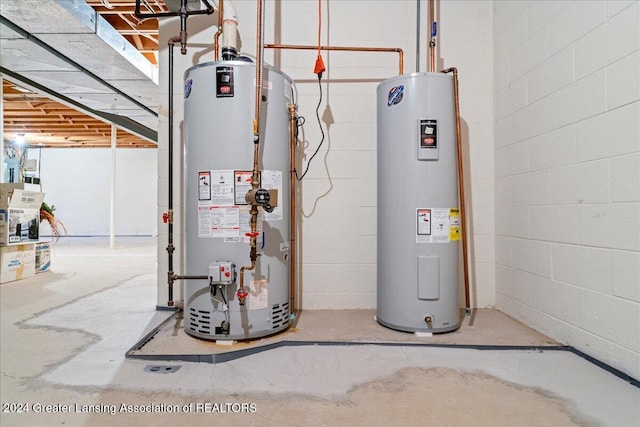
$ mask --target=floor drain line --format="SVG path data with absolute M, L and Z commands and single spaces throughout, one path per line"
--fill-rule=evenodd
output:
M 177 372 L 181 367 L 181 365 L 147 365 L 144 369 L 145 372 L 152 373 L 166 374 L 173 373 Z

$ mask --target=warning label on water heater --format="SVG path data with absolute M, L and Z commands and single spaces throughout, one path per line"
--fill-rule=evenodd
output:
M 455 208 L 418 208 L 416 211 L 416 243 L 446 243 L 459 240 L 460 230 L 459 209 Z
M 198 237 L 205 238 L 221 238 L 228 243 L 244 242 L 248 243 L 249 239 L 245 234 L 251 231 L 250 222 L 250 207 L 245 200 L 245 195 L 251 188 L 251 171 L 241 170 L 211 170 L 198 172 Z M 278 205 L 270 214 L 260 210 L 258 216 L 257 227 L 259 244 L 262 245 L 262 221 L 274 221 L 283 219 L 283 177 L 281 171 L 262 170 L 261 175 L 261 188 L 278 190 Z

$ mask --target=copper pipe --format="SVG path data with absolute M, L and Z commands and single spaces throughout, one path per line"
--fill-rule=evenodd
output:
M 288 108 L 290 117 L 290 247 L 290 256 L 289 260 L 290 264 L 290 312 L 293 313 L 296 311 L 296 248 L 296 217 L 295 213 L 296 203 L 296 186 L 295 167 L 297 114 L 296 113 L 297 106 L 294 104 L 289 104 Z
M 259 154 L 260 132 L 261 104 L 262 100 L 263 76 L 263 70 L 264 66 L 263 62 L 264 40 L 264 11 L 263 6 L 264 0 L 258 0 L 257 4 L 256 61 L 255 115 L 253 124 L 254 138 L 253 175 L 251 185 L 254 190 L 259 188 Z M 252 212 L 252 227 L 251 231 L 254 235 L 256 231 L 254 225 L 254 215 Z M 256 218 L 258 213 L 256 208 L 255 213 Z
M 296 45 L 274 44 L 264 44 L 264 48 L 275 49 L 305 50 L 311 50 L 338 51 L 381 52 L 399 53 L 399 75 L 403 74 L 403 60 L 404 62 L 403 51 L 401 48 L 388 48 L 366 47 L 329 46 L 324 46 Z
M 467 316 L 471 314 L 470 304 L 469 285 L 468 260 L 467 238 L 466 221 L 466 214 L 464 192 L 463 159 L 462 156 L 462 143 L 460 117 L 459 104 L 458 74 L 456 68 L 453 67 L 442 71 L 444 73 L 453 73 L 454 85 L 454 97 L 455 103 L 456 125 L 457 153 L 458 179 L 460 206 L 460 213 L 462 240 L 464 276 L 466 312 Z
M 253 270 L 256 265 L 256 261 L 253 259 L 250 266 L 242 266 L 240 269 L 240 284 L 237 293 L 240 305 L 244 305 L 245 300 L 248 294 L 244 287 L 244 274 L 245 270 Z
M 260 111 L 260 107 L 262 91 L 262 80 L 263 58 L 264 43 L 263 40 L 263 0 L 257 0 L 257 18 L 256 39 L 257 43 L 256 50 L 256 87 L 255 106 L 254 129 L 254 134 L 258 135 L 259 129 Z M 254 155 L 254 161 L 258 160 Z
M 263 68 L 263 53 L 264 49 L 263 32 L 264 21 L 263 0 L 258 0 L 257 5 L 257 31 L 256 64 L 255 112 L 253 125 L 254 141 L 254 156 L 253 165 L 252 188 L 256 190 L 259 186 L 259 154 L 260 132 L 260 119 L 262 96 L 262 88 L 263 84 L 262 80 Z M 252 233 L 256 231 L 252 229 Z
M 429 32 L 430 38 L 429 47 L 430 55 L 429 72 L 435 72 L 435 55 L 436 39 L 433 34 L 435 19 L 434 0 L 429 0 L 429 19 L 430 25 Z
M 224 0 L 218 0 L 218 26 L 217 31 L 214 36 L 214 60 L 217 61 L 219 60 L 219 39 L 222 34 L 223 16 L 223 8 L 224 8 L 223 4 Z
M 259 158 L 260 128 L 260 119 L 262 96 L 263 51 L 264 47 L 263 32 L 264 21 L 263 0 L 258 0 L 257 5 L 257 35 L 256 58 L 256 69 L 255 110 L 255 116 L 253 122 L 253 140 L 254 146 L 252 176 L 251 182 L 252 190 L 258 190 L 260 183 Z M 255 269 L 257 258 L 259 255 L 257 251 L 257 219 L 259 211 L 257 205 L 253 204 L 250 211 L 250 233 L 248 233 L 250 240 L 250 254 L 251 266 L 242 266 L 240 270 L 240 281 L 237 293 L 239 305 L 244 305 L 245 299 L 248 295 L 244 287 L 244 271 Z

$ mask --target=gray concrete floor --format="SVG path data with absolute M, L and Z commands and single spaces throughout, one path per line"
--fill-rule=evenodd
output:
M 424 338 L 386 330 L 374 322 L 372 310 L 302 312 L 294 329 L 269 339 L 225 348 L 186 337 L 179 324 L 169 322 L 140 353 L 149 354 L 191 353 L 209 354 L 271 343 L 275 340 L 367 342 L 363 345 L 316 345 L 284 346 L 221 363 L 125 359 L 125 351 L 172 313 L 156 312 L 156 241 L 152 238 L 119 238 L 115 250 L 109 250 L 107 238 L 65 238 L 53 247 L 52 271 L 24 280 L 0 285 L 0 399 L 2 403 L 0 426 L 39 426 L 206 425 L 423 426 L 428 425 L 533 426 L 583 425 L 640 426 L 640 390 L 572 353 L 548 348 L 556 343 L 495 310 L 478 310 L 455 333 Z M 417 346 L 416 343 L 541 346 L 536 350 L 487 350 Z

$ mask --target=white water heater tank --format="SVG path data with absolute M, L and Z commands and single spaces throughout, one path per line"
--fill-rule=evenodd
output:
M 398 330 L 412 332 L 449 332 L 458 328 L 461 320 L 458 298 L 458 266 L 461 229 L 458 190 L 456 131 L 453 76 L 441 73 L 414 73 L 389 79 L 381 83 L 377 89 L 377 283 L 377 321 L 383 325 Z
M 255 269 L 245 271 L 245 288 L 249 293 L 244 305 L 239 304 L 237 293 L 240 266 L 250 266 L 250 215 L 245 196 L 251 185 L 254 146 L 253 131 L 256 64 L 239 60 L 204 63 L 188 69 L 184 77 L 184 117 L 185 153 L 184 183 L 186 190 L 184 199 L 185 225 L 185 271 L 188 276 L 208 276 L 209 280 L 199 279 L 184 280 L 184 329 L 191 336 L 212 340 L 245 340 L 269 335 L 288 329 L 290 321 L 289 240 L 289 187 L 289 106 L 292 96 L 290 78 L 274 68 L 264 67 L 260 151 L 260 188 L 277 191 L 277 207 L 269 214 L 260 209 L 258 220 L 258 257 Z

